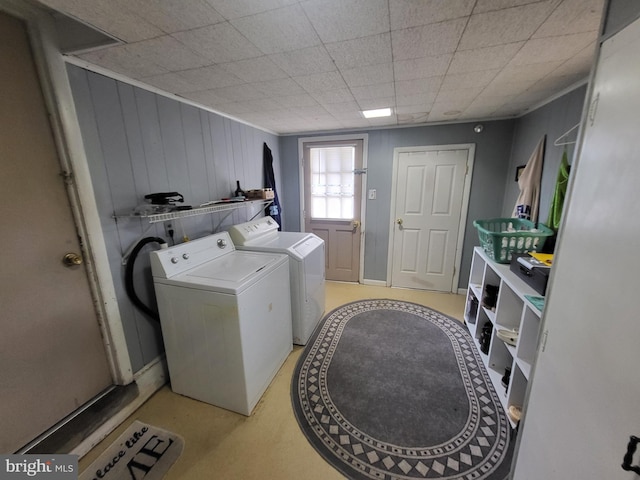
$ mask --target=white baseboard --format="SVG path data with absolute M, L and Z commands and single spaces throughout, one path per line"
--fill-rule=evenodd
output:
M 362 284 L 367 285 L 375 286 L 379 286 L 386 287 L 387 285 L 386 281 L 375 280 L 369 279 L 363 279 Z
M 77 455 L 81 458 L 85 455 L 112 432 L 153 395 L 157 391 L 168 382 L 168 369 L 165 356 L 163 355 L 154 360 L 137 373 L 135 374 L 134 379 L 137 384 L 139 390 L 137 398 L 132 401 L 124 408 L 102 425 L 81 443 L 69 453 Z
M 460 295 L 466 295 L 467 291 L 467 289 L 465 288 L 458 288 L 457 293 Z

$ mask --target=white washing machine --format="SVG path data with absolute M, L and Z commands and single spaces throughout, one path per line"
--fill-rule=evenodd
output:
M 273 218 L 267 216 L 256 220 L 233 226 L 229 231 L 230 235 L 238 249 L 260 252 L 283 253 L 289 255 L 289 261 L 291 292 L 291 305 L 293 325 L 293 343 L 299 345 L 305 345 L 322 316 L 325 308 L 325 248 L 324 241 L 312 233 L 288 232 L 278 232 L 279 225 Z
M 288 293 L 289 277 L 288 256 L 280 254 L 237 251 L 227 231 L 151 253 L 151 263 L 172 390 L 177 393 L 249 416 L 255 406 L 292 349 L 291 338 L 292 332 L 290 298 Z

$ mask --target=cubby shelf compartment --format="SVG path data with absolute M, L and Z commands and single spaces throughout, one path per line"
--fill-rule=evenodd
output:
M 474 318 L 465 315 L 465 321 L 478 349 L 480 349 L 480 338 L 483 325 L 487 322 L 494 324 L 488 355 L 480 353 L 492 383 L 506 413 L 511 405 L 523 406 L 528 383 L 539 341 L 541 312 L 525 299 L 525 295 L 538 295 L 535 291 L 509 270 L 509 265 L 499 264 L 490 259 L 480 247 L 475 247 L 470 274 L 470 281 L 467 291 L 467 300 L 477 297 L 479 304 Z M 482 306 L 482 298 L 486 285 L 497 285 L 499 288 L 495 311 Z M 516 346 L 508 344 L 496 336 L 499 328 L 518 329 L 519 333 Z M 501 382 L 507 367 L 511 369 L 510 381 L 506 389 Z M 517 427 L 507 414 L 512 427 Z

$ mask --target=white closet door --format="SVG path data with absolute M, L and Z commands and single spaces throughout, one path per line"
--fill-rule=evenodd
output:
M 640 436 L 640 380 L 640 325 L 638 284 L 640 223 L 634 208 L 640 203 L 640 149 L 638 145 L 640 101 L 640 20 L 636 22 L 603 44 L 597 69 L 591 108 L 577 165 L 573 171 L 574 177 L 556 254 L 557 258 L 546 308 L 544 329 L 548 331 L 546 346 L 539 354 L 521 437 L 521 443 L 516 462 L 514 480 L 566 479 L 629 480 L 638 478 L 634 473 L 622 470 L 621 466 L 630 435 Z M 633 459 L 633 465 L 640 464 L 640 449 Z

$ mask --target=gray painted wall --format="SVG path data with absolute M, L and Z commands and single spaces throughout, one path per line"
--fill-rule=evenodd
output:
M 470 266 L 473 246 L 479 245 L 476 231 L 472 224 L 475 219 L 499 216 L 503 202 L 512 142 L 514 121 L 509 120 L 501 121 L 483 122 L 484 130 L 480 135 L 473 132 L 474 123 L 375 130 L 368 131 L 367 188 L 377 190 L 377 200 L 367 200 L 364 263 L 364 279 L 386 281 L 389 239 L 392 180 L 393 152 L 394 147 L 441 145 L 472 143 L 476 145 L 474 168 L 459 283 L 459 288 L 466 288 Z M 282 196 L 288 200 L 283 202 L 283 209 L 286 216 L 285 229 L 291 231 L 300 231 L 300 199 L 298 139 L 313 135 L 280 137 L 280 149 L 282 168 L 286 173 L 283 178 Z M 363 132 L 341 132 L 331 132 L 332 135 Z
M 114 214 L 128 213 L 143 202 L 144 195 L 156 192 L 178 191 L 185 196 L 185 204 L 196 206 L 203 202 L 230 196 L 236 187 L 237 179 L 245 189 L 263 187 L 262 150 L 265 141 L 272 150 L 277 183 L 281 184 L 278 138 L 265 132 L 172 99 L 69 65 L 68 72 L 99 211 L 128 348 L 134 372 L 139 370 L 163 352 L 160 326 L 135 309 L 125 294 L 122 254 L 140 239 L 148 223 L 136 218 L 114 219 Z M 223 218 L 221 213 L 174 221 L 177 242 L 185 234 L 192 239 L 210 234 Z M 149 305 L 155 303 L 147 253 L 153 246 L 143 249 L 136 263 L 135 282 L 140 297 Z M 218 230 L 224 230 L 233 224 L 246 221 L 262 209 L 254 206 L 237 210 L 223 222 Z M 155 226 L 145 235 L 166 237 L 163 226 Z
M 513 144 L 502 212 L 502 217 L 511 217 L 519 192 L 518 184 L 515 180 L 517 166 L 525 165 L 542 136 L 546 135 L 545 151 L 541 186 L 539 216 L 538 221 L 546 224 L 552 199 L 563 149 L 567 148 L 569 163 L 572 163 L 575 145 L 571 145 L 556 147 L 554 143 L 556 139 L 581 121 L 581 117 L 587 88 L 586 84 L 518 119 L 515 124 Z M 567 141 L 575 141 L 578 134 L 578 128 L 568 136 Z
M 603 36 L 608 37 L 616 33 L 640 17 L 640 1 L 636 0 L 609 0 L 609 3 L 607 7 L 607 13 L 605 19 Z

